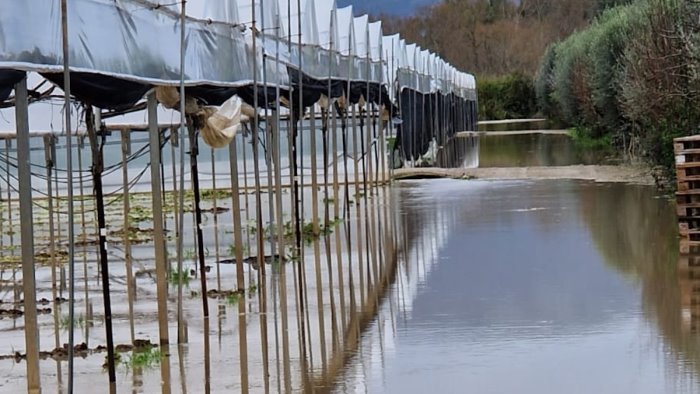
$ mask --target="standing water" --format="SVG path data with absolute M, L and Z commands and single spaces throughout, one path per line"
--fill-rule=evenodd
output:
M 686 271 L 680 272 L 676 223 L 673 205 L 652 187 L 564 180 L 546 181 L 484 181 L 432 180 L 403 182 L 395 190 L 394 200 L 402 230 L 397 279 L 343 374 L 336 381 L 334 391 L 340 393 L 464 393 L 691 393 L 699 391 L 700 349 L 697 333 L 697 310 L 692 301 L 693 284 Z

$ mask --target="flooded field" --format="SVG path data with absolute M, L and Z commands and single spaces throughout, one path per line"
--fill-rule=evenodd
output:
M 338 393 L 464 392 L 464 388 L 481 393 L 663 393 L 693 393 L 699 391 L 700 351 L 694 281 L 677 267 L 688 264 L 679 258 L 674 206 L 651 187 L 574 181 L 474 181 L 432 180 L 404 182 L 396 188 L 405 243 L 399 252 L 398 275 L 390 293 L 334 391 Z
M 341 150 L 342 133 L 328 136 L 329 163 L 324 163 L 321 132 L 307 133 L 301 147 L 300 240 L 295 240 L 295 209 L 288 156 L 281 154 L 278 167 L 263 158 L 255 162 L 249 138 L 239 137 L 233 168 L 227 151 L 200 150 L 202 242 L 205 270 L 201 270 L 189 171 L 187 167 L 182 270 L 177 264 L 178 173 L 171 157 L 180 149 L 164 143 L 162 172 L 165 239 L 168 265 L 166 326 L 171 344 L 160 347 L 152 196 L 149 192 L 148 141 L 133 137 L 129 154 L 122 155 L 119 134 L 112 135 L 105 153 L 108 169 L 126 161 L 126 172 L 113 170 L 105 175 L 111 317 L 118 356 L 116 392 L 132 393 L 249 392 L 418 393 L 462 393 L 466 386 L 480 393 L 698 392 L 700 367 L 695 276 L 684 256 L 680 258 L 674 204 L 649 186 L 567 180 L 511 181 L 447 180 L 403 181 L 385 185 L 386 176 L 368 138 Z M 69 288 L 66 259 L 67 210 L 62 159 L 57 158 L 58 175 L 34 178 L 35 194 L 53 196 L 34 201 L 34 222 L 41 379 L 44 392 L 66 392 Z M 76 199 L 75 331 L 75 388 L 99 387 L 98 392 L 108 392 L 102 283 L 97 251 L 94 199 Z M 0 201 L 0 372 L 0 392 L 26 392 L 26 377 L 19 240 L 18 201 Z M 541 135 L 468 137 L 456 141 L 451 155 L 465 167 L 560 166 L 596 161 L 575 148 L 567 135 Z M 13 146 L 6 145 L 0 174 L 12 184 L 1 195 L 14 197 Z M 45 170 L 42 141 L 33 139 L 35 172 Z M 75 180 L 88 195 L 92 189 L 89 173 Z M 260 166 L 261 194 L 254 194 L 254 165 Z M 290 253 L 295 243 L 301 242 L 301 254 Z M 203 318 L 203 299 L 208 300 L 208 318 Z M 240 185 L 241 194 L 232 194 L 233 184 Z M 124 197 L 125 179 L 132 193 Z
M 110 317 L 117 354 L 116 392 L 255 392 L 288 392 L 320 387 L 344 365 L 345 349 L 353 347 L 391 281 L 396 264 L 391 190 L 385 185 L 385 165 L 372 148 L 370 135 L 354 132 L 346 146 L 342 133 L 326 134 L 328 157 L 324 155 L 322 131 L 308 132 L 300 143 L 299 197 L 290 187 L 291 171 L 288 156 L 264 149 L 256 162 L 248 136 L 239 135 L 235 151 L 201 149 L 199 160 L 202 241 L 198 240 L 191 168 L 185 167 L 182 268 L 178 266 L 177 248 L 179 169 L 171 159 L 179 150 L 164 132 L 162 177 L 163 195 L 155 197 L 162 203 L 167 267 L 166 313 L 162 322 L 159 317 L 156 214 L 151 193 L 148 141 L 140 137 L 124 143 L 118 132 L 108 138 L 104 181 L 111 315 L 105 315 L 102 273 L 98 258 L 96 213 L 90 173 L 84 170 L 74 180 L 77 190 L 74 202 L 76 230 L 74 347 L 75 391 L 98 386 L 98 392 L 109 392 L 106 365 L 106 326 Z M 67 392 L 70 281 L 67 254 L 67 206 L 65 182 L 65 157 L 44 161 L 42 139 L 33 139 L 34 189 L 33 225 L 37 290 L 41 383 L 45 392 Z M 3 195 L 13 199 L 0 203 L 0 333 L 1 392 L 26 392 L 25 336 L 22 269 L 20 264 L 18 207 L 14 147 L 7 143 L 2 157 L 7 165 L 1 172 L 11 187 L 3 187 Z M 85 169 L 89 160 L 88 147 L 74 148 L 77 167 Z M 171 344 L 159 347 L 163 324 Z M 48 176 L 39 175 L 53 165 L 58 168 Z M 297 213 L 300 219 L 298 232 L 294 225 Z M 55 149 L 65 149 L 58 140 Z M 232 193 L 234 183 L 241 193 Z M 253 190 L 259 180 L 260 192 Z

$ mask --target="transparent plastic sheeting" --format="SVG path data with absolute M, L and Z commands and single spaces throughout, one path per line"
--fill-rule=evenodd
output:
M 68 0 L 68 13 L 70 60 L 71 71 L 89 72 L 158 85 L 174 85 L 180 82 L 180 21 L 178 15 L 165 7 L 155 9 L 154 4 L 135 0 Z M 0 67 L 42 72 L 59 72 L 63 70 L 63 58 L 60 1 L 38 0 L 1 0 L 0 5 Z M 252 54 L 252 32 L 228 25 L 189 20 L 186 24 L 185 80 L 188 85 L 244 86 L 253 83 L 253 67 L 262 69 L 262 50 L 256 55 Z M 268 83 L 288 85 L 286 69 L 277 74 L 274 65 L 268 67 Z
M 476 96 L 474 76 L 459 71 L 434 54 L 406 42 L 397 35 L 382 36 L 381 22 L 369 22 L 367 15 L 355 17 L 351 6 L 339 9 L 333 0 L 211 0 L 192 0 L 187 3 L 185 70 L 185 84 L 190 85 L 243 86 L 253 84 L 253 69 L 258 70 L 258 83 L 289 85 L 288 69 L 296 69 L 318 80 L 334 79 L 387 84 L 392 95 L 395 89 L 410 89 L 426 94 L 440 92 L 474 100 Z M 180 34 L 179 5 L 173 0 L 68 0 L 70 58 L 71 70 L 95 73 L 157 85 L 177 85 L 180 79 Z M 39 72 L 59 72 L 63 70 L 60 2 L 45 0 L 0 0 L 0 67 Z M 258 33 L 257 53 L 253 53 L 253 19 Z

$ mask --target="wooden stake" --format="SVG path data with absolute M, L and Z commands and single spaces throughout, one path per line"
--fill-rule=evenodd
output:
M 19 194 L 21 229 L 21 243 L 24 307 L 25 338 L 27 371 L 27 388 L 29 393 L 41 393 L 41 387 L 39 363 L 40 338 L 37 318 L 35 272 L 34 265 L 34 242 L 32 206 L 31 173 L 31 163 L 29 133 L 27 80 L 26 76 L 15 86 L 16 104 L 15 108 L 17 131 L 17 143 Z
M 128 163 L 128 157 L 131 152 L 131 141 L 128 129 L 122 129 L 121 136 L 122 158 L 123 198 L 123 230 L 124 250 L 127 280 L 128 310 L 129 315 L 130 337 L 133 345 L 135 338 L 135 332 L 133 316 L 134 308 L 134 280 L 132 266 L 131 244 L 130 233 L 130 228 L 131 224 L 129 218 L 130 209 L 129 192 Z
M 234 138 L 229 146 L 229 154 L 231 174 L 232 206 L 233 215 L 234 235 L 236 266 L 236 277 L 238 290 L 245 289 L 245 282 L 243 262 L 244 257 L 243 250 L 243 243 L 241 219 L 241 211 L 238 168 L 238 164 L 236 152 L 236 138 Z M 245 298 L 238 303 L 239 311 L 239 319 L 238 323 L 239 329 L 239 353 L 241 384 L 241 393 L 248 393 L 248 377 L 247 342 L 245 304 Z M 263 345 L 263 373 L 266 386 L 269 386 L 268 357 L 267 345 Z M 265 342 L 267 338 L 263 338 Z

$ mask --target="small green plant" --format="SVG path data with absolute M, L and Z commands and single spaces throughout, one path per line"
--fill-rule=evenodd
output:
M 119 365 L 124 363 L 124 361 L 122 358 L 121 354 L 115 351 L 114 355 L 114 359 L 115 365 Z M 102 366 L 105 371 L 108 368 L 109 364 L 109 359 L 107 354 L 104 359 L 104 362 Z
M 59 321 L 59 325 L 61 329 L 66 330 L 70 329 L 70 316 L 68 315 L 63 315 Z M 74 327 L 83 328 L 84 328 L 85 324 L 85 319 L 83 315 L 82 314 L 74 317 Z
M 187 287 L 189 286 L 190 276 L 188 271 L 184 269 L 180 271 L 176 269 L 171 269 L 169 276 L 169 281 L 171 285 L 176 286 L 181 283 Z
M 218 190 L 211 189 L 203 190 L 199 193 L 202 200 L 212 200 L 215 198 L 219 200 L 231 197 L 232 194 L 230 190 L 216 189 Z M 190 193 L 193 198 L 193 195 L 190 191 Z
M 596 150 L 608 152 L 614 152 L 614 147 L 611 134 L 605 135 L 598 137 L 593 137 L 591 131 L 581 128 L 573 128 L 570 133 L 577 147 L 586 150 Z
M 121 363 L 129 368 L 137 368 L 148 369 L 160 364 L 161 354 L 160 349 L 156 347 L 152 347 L 147 350 L 143 351 L 134 351 L 130 357 Z
M 256 293 L 258 289 L 257 285 L 255 282 L 251 282 L 249 285 L 247 292 L 250 295 L 252 295 Z
M 229 255 L 235 257 L 236 255 L 237 250 L 235 245 L 234 244 L 230 244 L 227 249 L 228 256 Z M 244 255 L 248 253 L 248 248 L 244 245 L 242 249 L 242 252 Z
M 226 297 L 226 300 L 227 304 L 231 305 L 235 305 L 239 302 L 240 298 L 241 297 L 239 293 L 232 293 Z
M 188 249 L 183 251 L 183 258 L 187 260 L 192 260 L 196 259 L 197 255 L 196 251 L 193 247 L 192 249 Z
M 143 222 L 151 220 L 153 215 L 151 211 L 143 207 L 137 205 L 131 207 L 129 211 L 129 222 L 133 224 L 137 224 Z

